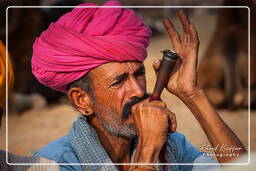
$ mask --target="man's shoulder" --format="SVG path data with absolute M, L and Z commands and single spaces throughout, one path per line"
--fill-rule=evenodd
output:
M 172 147 L 171 143 L 172 144 L 174 144 L 176 149 L 177 149 L 178 161 L 180 163 L 213 163 L 217 165 L 212 165 L 210 166 L 205 165 L 199 166 L 201 165 L 196 166 L 190 165 L 181 165 L 179 166 L 179 170 L 183 171 L 184 170 L 207 170 L 211 168 L 217 167 L 218 162 L 215 160 L 209 157 L 207 157 L 203 155 L 204 153 L 200 151 L 186 139 L 185 135 L 182 134 L 178 132 L 174 132 L 176 133 L 169 134 L 168 139 L 168 145 Z
M 178 132 L 173 132 L 175 133 L 169 134 L 168 139 L 168 144 L 175 144 L 175 147 L 176 145 L 179 161 L 179 162 L 184 163 L 192 163 L 195 159 L 201 155 L 202 155 L 202 151 L 201 153 L 195 146 L 191 144 L 183 134 Z
M 44 157 L 48 159 L 56 161 L 58 163 L 79 163 L 79 160 L 74 151 L 70 143 L 69 139 L 67 135 L 65 135 L 65 136 L 57 140 L 51 142 L 34 154 L 35 156 L 40 157 Z
M 176 131 L 177 132 L 171 133 L 168 135 L 168 139 L 172 139 L 174 141 L 186 140 L 186 136 L 185 135 L 181 133 Z

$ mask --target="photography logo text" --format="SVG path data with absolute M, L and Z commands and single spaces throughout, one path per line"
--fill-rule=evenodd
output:
M 216 145 L 218 146 L 213 147 L 210 145 L 201 144 L 200 147 L 199 146 L 201 152 L 203 152 L 203 156 L 212 157 L 239 157 L 239 153 L 238 152 L 243 148 L 234 145 L 220 144 Z

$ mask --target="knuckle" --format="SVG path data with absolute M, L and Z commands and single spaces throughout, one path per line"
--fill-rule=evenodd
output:
M 146 106 L 146 104 L 145 103 L 140 103 L 142 104 L 138 104 L 140 105 L 138 106 L 142 108 Z
M 160 112 L 161 114 L 166 116 L 169 117 L 169 110 L 167 109 L 161 109 Z
M 170 111 L 169 112 L 169 116 L 172 118 L 176 118 L 176 114 Z
M 156 101 L 152 101 L 151 104 L 162 107 L 166 107 L 166 104 L 165 103 L 161 101 L 155 100 Z
M 168 115 L 163 114 L 163 118 L 167 120 L 168 122 Z
M 164 107 L 166 107 L 167 106 L 165 102 L 161 101 L 160 100 L 160 104 Z

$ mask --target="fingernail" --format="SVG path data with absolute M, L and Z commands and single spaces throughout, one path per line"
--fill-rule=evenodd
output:
M 155 59 L 154 64 L 156 64 L 160 62 L 159 58 L 158 60 L 156 60 Z

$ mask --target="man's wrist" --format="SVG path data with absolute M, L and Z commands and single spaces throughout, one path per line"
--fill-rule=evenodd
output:
M 191 91 L 181 95 L 179 97 L 185 104 L 188 103 L 195 103 L 201 99 L 201 98 L 205 98 L 206 97 L 203 90 L 200 88 L 196 88 Z
M 160 152 L 161 151 L 161 147 L 158 145 L 146 145 L 138 143 L 138 145 L 136 149 L 135 159 L 134 163 L 156 163 L 158 161 Z
M 152 165 L 136 165 L 138 166 L 134 166 L 130 167 L 129 171 L 147 171 L 151 170 L 152 171 L 156 171 L 156 169 L 157 171 L 156 166 Z

